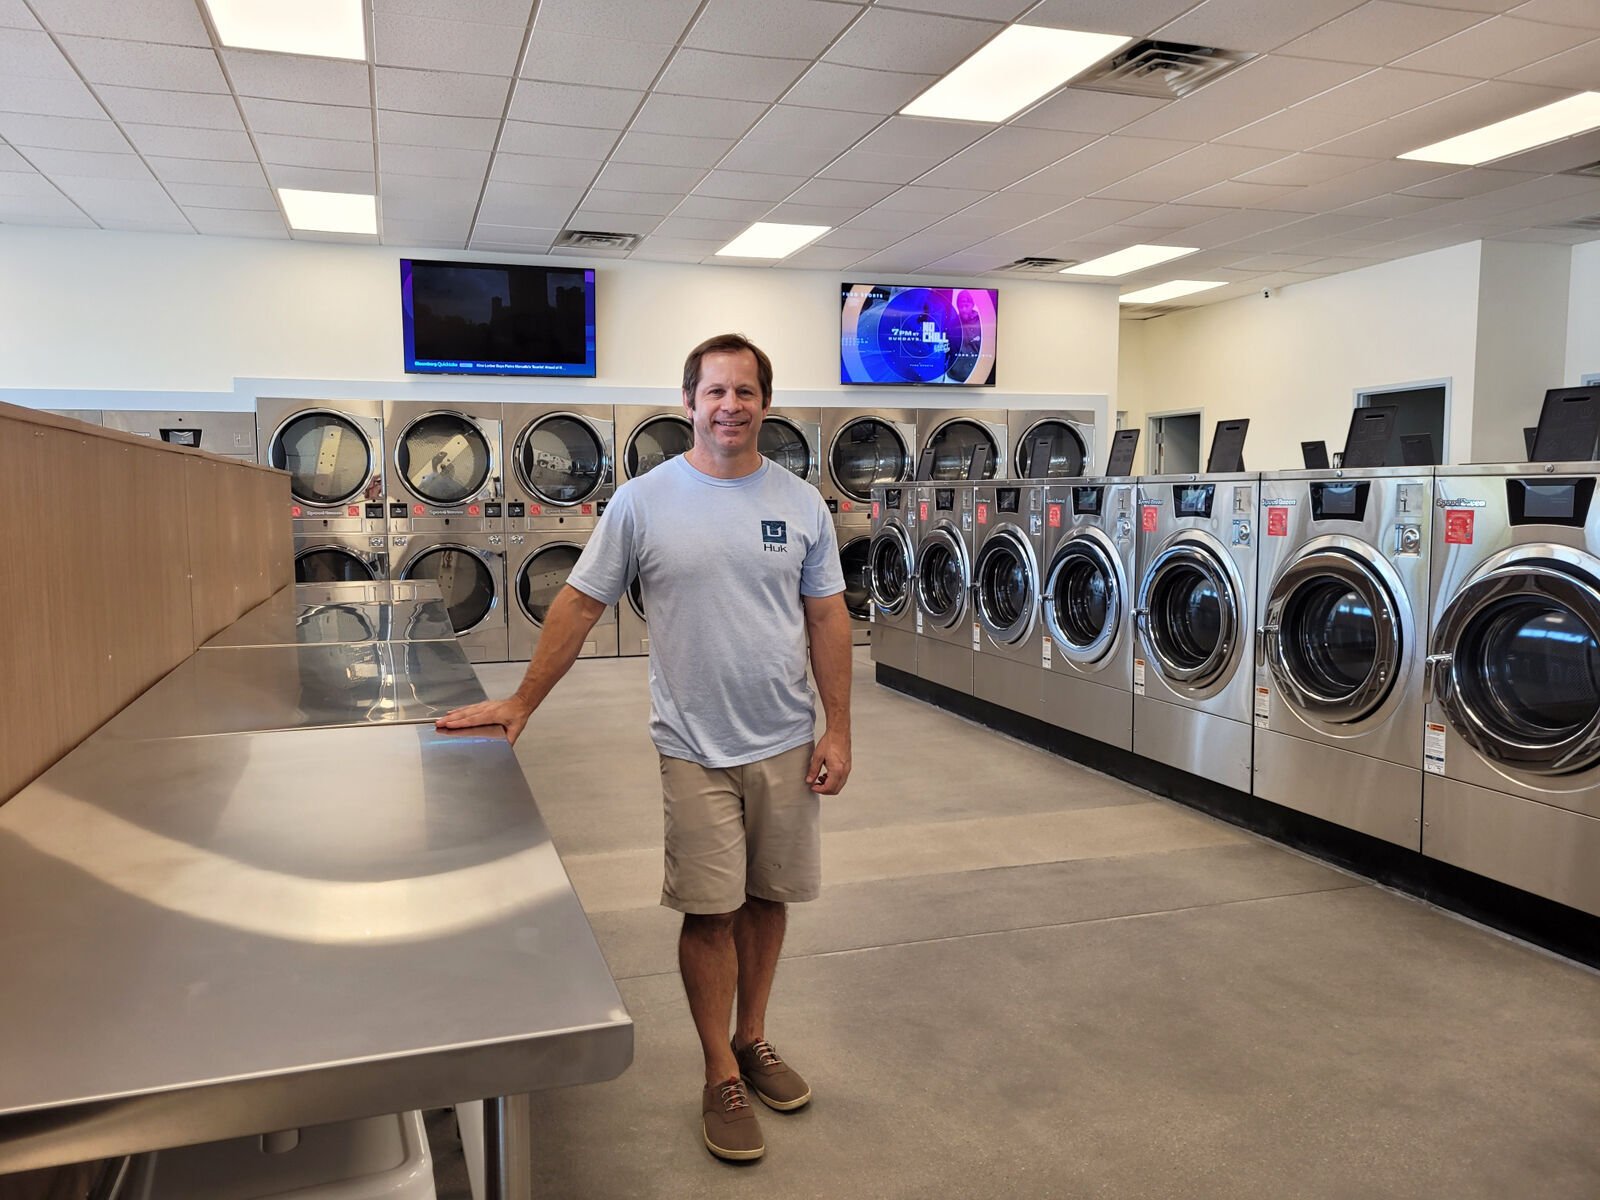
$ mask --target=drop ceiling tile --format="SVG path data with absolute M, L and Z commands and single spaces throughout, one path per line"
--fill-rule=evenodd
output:
M 836 152 L 842 152 L 885 123 L 880 115 L 801 107 L 789 104 L 779 104 L 768 109 L 747 135 L 753 141 L 791 145 L 797 144 L 826 147 Z
M 1413 214 L 1424 212 L 1443 203 L 1441 199 L 1390 193 L 1354 203 L 1337 210 L 1341 215 L 1360 216 L 1378 220 L 1409 217 Z
M 31 172 L 35 170 L 17 150 L 7 145 L 0 145 L 0 172 Z
M 1309 272 L 1338 273 L 1370 266 L 1375 262 L 1374 258 L 1335 255 L 1314 261 L 1306 265 L 1305 270 Z
M 683 197 L 679 192 L 655 193 L 639 191 L 618 192 L 601 189 L 590 189 L 584 201 L 587 207 L 622 213 L 635 213 L 643 215 L 667 215 L 673 212 Z
M 1324 182 L 1375 164 L 1376 160 L 1342 156 L 1311 154 L 1290 155 L 1257 169 L 1238 175 L 1239 181 L 1254 184 L 1301 187 Z
M 481 23 L 458 16 L 443 18 L 379 11 L 373 14 L 373 61 L 378 65 L 501 76 L 509 76 L 516 70 L 525 19 L 514 28 L 503 25 Z
M 0 0 L 0 28 L 15 28 L 36 30 L 41 27 L 23 0 Z
M 530 228 L 559 230 L 582 197 L 582 189 L 549 188 L 492 181 L 486 185 L 478 216 L 480 223 L 524 226 Z
M 648 90 L 674 49 L 671 45 L 595 37 L 542 30 L 536 25 L 520 74 L 526 79 L 633 90 Z
M 1002 30 L 1000 23 L 941 16 L 932 16 L 876 7 L 866 11 L 824 55 L 826 62 L 871 69 L 938 74 L 947 73 Z
M 1151 207 L 1140 202 L 1105 200 L 1089 198 L 1076 201 L 1048 215 L 1027 224 L 1024 229 L 1057 242 L 1066 239 L 1079 237 L 1119 222 L 1129 222 L 1139 215 L 1153 211 Z
M 385 211 L 381 224 L 383 242 L 388 245 L 451 249 L 465 248 L 470 232 L 470 221 L 441 221 L 392 218 Z
M 515 82 L 508 118 L 517 121 L 621 130 L 627 126 L 643 98 L 642 92 L 525 80 Z
M 682 217 L 673 215 L 663 219 L 657 227 L 656 235 L 670 238 L 714 241 L 719 247 L 744 231 L 749 223 L 745 221 L 735 220 Z
M 1396 65 L 1405 68 L 1480 78 L 1494 77 L 1528 66 L 1593 40 L 1596 35 L 1594 30 L 1525 21 L 1506 16 L 1496 16 L 1423 50 L 1398 60 Z
M 472 248 L 536 249 L 548 247 L 561 230 L 562 226 L 548 227 L 528 227 L 505 223 L 480 221 L 473 229 Z
M 1522 19 L 1582 27 L 1600 31 L 1600 9 L 1590 0 L 1529 0 L 1511 9 L 1509 15 Z
M 22 78 L 65 80 L 75 80 L 77 76 L 71 65 L 48 35 L 41 30 L 31 30 L 0 27 L 0 73 Z
M 474 187 L 469 195 L 440 194 L 397 187 L 386 180 L 380 189 L 385 226 L 391 218 L 414 221 L 447 222 L 461 222 L 469 225 L 477 205 L 481 188 Z
M 926 226 L 929 222 L 920 219 L 912 219 L 912 214 L 897 214 L 907 220 L 892 229 L 869 229 L 856 226 L 849 226 L 834 230 L 820 238 L 815 244 L 819 246 L 860 251 L 875 251 L 884 249 L 908 234 Z
M 1003 191 L 975 202 L 958 213 L 959 217 L 986 223 L 994 230 L 1004 230 L 1042 218 L 1062 208 L 1061 198 L 1042 194 Z
M 698 136 L 714 138 L 737 138 L 745 134 L 768 109 L 763 102 L 679 96 L 656 93 L 649 96 L 632 123 L 631 130 L 652 133 L 676 134 L 691 131 Z
M 929 214 L 890 210 L 874 206 L 851 220 L 844 228 L 851 229 L 897 233 L 903 237 L 908 232 L 928 227 L 936 218 Z
M 233 96 L 101 85 L 95 90 L 108 112 L 119 122 L 231 130 L 242 130 L 244 125 L 240 117 L 237 102 Z
M 687 166 L 712 167 L 735 145 L 731 139 L 726 139 L 630 131 L 624 135 L 611 155 L 611 161 L 669 166 Z
M 1288 227 L 1298 229 L 1307 222 L 1303 214 L 1258 209 L 1233 211 L 1197 225 L 1185 227 L 1183 245 L 1194 245 L 1204 249 L 1228 244 L 1242 239 Z M 1305 239 L 1318 235 L 1314 230 L 1306 234 Z
M 94 227 L 96 223 L 69 199 L 56 190 L 49 195 L 33 197 L 11 196 L 0 193 L 0 223 L 14 222 L 23 224 L 62 227 Z
M 255 140 L 263 163 L 323 168 L 338 170 L 373 170 L 373 147 L 370 141 L 361 142 L 314 138 L 304 138 L 262 133 L 257 135 Z
M 1374 126 L 1378 121 L 1346 113 L 1313 110 L 1303 104 L 1220 136 L 1216 141 L 1221 144 L 1277 149 L 1281 151 L 1294 151 L 1330 142 L 1340 137 Z
M 1319 184 L 1308 186 L 1301 195 L 1306 202 L 1315 204 L 1320 211 L 1330 211 L 1405 188 L 1450 173 L 1450 168 L 1438 165 L 1388 159 Z
M 970 189 L 942 188 L 913 185 L 895 189 L 875 206 L 881 210 L 925 213 L 935 216 L 949 215 L 989 195 L 988 189 Z
M 1000 143 L 990 146 L 991 139 L 987 138 L 929 171 L 919 182 L 931 186 L 993 190 L 1009 186 L 1033 174 L 1038 170 L 1097 140 L 1097 135 L 1089 134 L 1017 129 L 996 131 L 999 133 L 1047 133 L 1052 141 L 1048 147 L 1033 147 L 1031 153 L 1021 149 L 1008 150 Z
M 272 163 L 267 168 L 272 186 L 308 190 L 317 190 L 368 195 L 375 194 L 374 174 L 371 169 L 350 171 Z
M 487 151 L 433 147 L 420 147 L 384 144 L 380 149 L 379 161 L 383 171 L 416 176 L 433 176 L 449 179 L 483 179 L 488 172 L 491 156 Z M 591 177 L 595 163 L 586 163 Z
M 226 49 L 221 52 L 222 61 L 237 93 L 242 96 L 253 96 L 302 102 L 357 106 L 371 105 L 371 89 L 367 65 L 362 63 L 239 50 Z
M 1306 101 L 1294 111 L 1347 113 L 1371 121 L 1388 119 L 1415 108 L 1461 92 L 1472 84 L 1459 76 L 1389 68 L 1381 68 L 1367 73 L 1354 80 Z
M 504 109 L 511 81 L 500 77 L 377 66 L 374 70 L 375 86 L 378 107 L 411 112 L 474 117 L 499 117 Z
M 938 80 L 936 75 L 870 70 L 818 61 L 783 96 L 784 103 L 820 109 L 830 109 L 886 115 L 897 112 Z
M 0 111 L 91 119 L 104 118 L 106 114 L 87 86 L 77 79 L 63 80 L 44 80 L 0 74 Z
M 1560 173 L 1586 166 L 1600 159 L 1600 129 L 1546 146 L 1498 160 L 1488 166 L 1493 170 L 1514 170 L 1540 174 Z
M 538 154 L 560 157 L 586 158 L 598 161 L 605 159 L 618 139 L 617 130 L 554 125 L 517 121 L 506 121 L 500 131 L 499 149 L 503 152 Z M 450 144 L 449 138 L 431 139 L 413 144 Z M 477 139 L 461 139 L 460 144 L 480 148 L 472 143 Z M 380 129 L 386 115 L 380 112 Z M 406 141 L 400 136 L 388 140 Z M 442 120 L 452 120 L 456 118 L 438 118 Z
M 1158 39 L 1238 50 L 1260 52 L 1275 50 L 1292 40 L 1357 7 L 1361 0 L 1296 0 L 1291 4 L 1280 0 L 1207 0 L 1157 31 Z
M 767 102 L 776 101 L 809 65 L 805 60 L 727 54 L 684 48 L 678 50 L 655 86 L 657 92 L 680 95 Z
M 858 210 L 880 202 L 897 190 L 896 185 L 845 180 L 815 179 L 800 187 L 788 199 L 793 203 L 827 205 L 853 205 Z
M 706 173 L 703 168 L 641 164 L 613 163 L 606 163 L 596 183 L 597 187 L 608 190 L 686 193 L 694 189 Z
M 774 202 L 783 200 L 807 181 L 806 177 L 789 175 L 743 172 L 726 170 L 716 170 L 707 174 L 693 189 L 696 194 L 735 199 L 763 200 Z
M 51 202 L 61 198 L 61 193 L 46 177 L 29 167 L 25 170 L 0 173 L 0 198 L 15 200 L 45 199 Z
M 1579 90 L 1592 89 L 1600 78 L 1600 39 L 1588 43 L 1507 74 L 1504 78 L 1511 81 Z
M 938 163 L 939 159 L 933 155 L 916 157 L 875 153 L 858 149 L 852 149 L 839 157 L 820 172 L 823 177 L 867 182 L 890 183 L 909 183 L 923 175 Z
M 382 143 L 418 146 L 449 147 L 474 150 L 491 150 L 500 126 L 493 118 L 461 117 L 379 110 L 377 114 L 378 136 Z M 246 111 L 250 112 L 251 102 L 246 102 Z
M 599 170 L 600 164 L 594 160 L 573 159 L 518 155 L 501 153 L 494 157 L 491 178 L 510 182 L 562 187 L 587 187 Z
M 843 248 L 822 246 L 814 244 L 775 264 L 779 268 L 822 270 L 840 270 L 850 266 L 864 256 L 864 251 Z
M 1289 106 L 1348 82 L 1365 72 L 1363 67 L 1267 54 L 1246 64 L 1178 103 L 1171 104 L 1122 128 L 1123 134 L 1200 141 L 1208 140 L 1273 114 Z
M 455 17 L 490 24 L 526 27 L 534 0 L 373 0 L 372 8 L 377 12 L 441 18 Z M 542 19 L 544 10 L 553 0 L 540 5 Z
M 862 274 L 911 274 L 917 272 L 931 260 L 926 254 L 894 247 L 853 263 L 852 270 Z
M 760 219 L 772 206 L 770 202 L 763 200 L 736 199 L 696 195 L 686 196 L 672 211 L 672 215 L 697 218 L 751 222 Z
M 1217 144 L 1207 144 L 1178 155 L 1100 190 L 1096 194 L 1109 198 L 1163 202 L 1179 198 L 1205 186 L 1263 166 L 1281 156 L 1277 151 Z
M 639 261 L 672 262 L 698 264 L 708 261 L 721 265 L 732 265 L 732 260 L 711 260 L 708 253 L 702 249 L 698 250 L 678 250 L 655 246 L 647 242 L 642 244 L 628 256 Z
M 108 214 L 97 219 L 101 227 L 108 230 L 154 233 L 171 233 L 194 234 L 193 228 L 178 210 L 174 210 L 176 215 L 170 217 L 156 216 L 152 219 L 147 219 L 137 216 L 126 217 L 114 214 Z
M 58 149 L 110 152 L 131 152 L 131 147 L 117 126 L 109 120 L 76 118 L 0 112 L 0 136 L 15 146 L 41 146 Z
M 832 228 L 838 227 L 859 214 L 865 206 L 837 206 L 815 205 L 784 202 L 773 207 L 764 219 L 775 222 L 793 224 L 820 225 Z
M 1414 184 L 1398 189 L 1400 193 L 1414 196 L 1447 199 L 1467 198 L 1514 185 L 1538 177 L 1533 175 L 1479 168 L 1470 168 L 1450 173 L 1435 179 Z
M 1117 239 L 1134 243 L 1149 239 L 1149 231 L 1171 232 L 1196 226 L 1229 214 L 1233 209 L 1186 198 L 1183 203 L 1159 205 L 1120 219 L 1117 223 L 1092 232 L 1102 240 L 1114 233 Z M 1157 238 L 1161 241 L 1173 241 L 1175 238 Z
M 1380 0 L 1372 0 L 1284 46 L 1283 53 L 1304 57 L 1376 65 L 1382 65 L 1447 38 L 1485 20 L 1487 14 Z
M 107 153 L 39 148 L 29 148 L 27 156 L 37 170 L 53 178 L 69 176 L 91 179 L 141 181 L 152 181 L 152 174 L 136 154 L 118 153 Z
M 1266 185 L 1228 180 L 1197 190 L 1180 198 L 1186 203 L 1224 207 L 1250 208 L 1263 207 L 1281 210 L 1315 212 L 1315 207 L 1300 209 L 1294 201 L 1303 191 L 1303 187 L 1288 185 Z
M 716 164 L 723 169 L 742 172 L 780 174 L 802 171 L 814 174 L 830 164 L 840 152 L 828 146 L 800 144 L 789 146 L 777 142 L 757 141 L 747 138 L 742 140 Z
M 98 221 L 104 217 L 145 220 L 171 219 L 180 215 L 164 187 L 146 174 L 145 178 L 97 176 L 83 177 L 61 174 L 54 176 L 53 180 L 59 189 Z
M 1400 115 L 1392 119 L 1316 146 L 1319 152 L 1385 159 L 1560 99 L 1562 94 L 1544 88 L 1489 80 Z
M 1131 96 L 1067 87 L 1011 120 L 1010 125 L 1101 134 L 1111 133 L 1168 105 L 1170 101 L 1147 97 Z
M 535 24 L 537 29 L 582 34 L 606 38 L 631 39 L 648 42 L 673 43 L 678 42 L 701 0 L 655 0 L 642 4 L 635 0 L 539 0 Z
M 654 231 L 663 218 L 658 216 L 624 213 L 618 213 L 581 209 L 571 215 L 568 224 L 570 228 L 599 232 L 631 234 L 640 237 L 645 236 Z
M 857 143 L 856 149 L 864 152 L 933 158 L 941 160 L 972 144 L 994 127 L 987 124 L 897 116 L 889 118 Z
M 405 174 L 384 169 L 378 176 L 385 204 L 398 200 L 434 200 L 446 205 L 475 207 L 485 182 L 481 179 L 457 179 Z
M 729 238 L 705 239 L 688 238 L 657 234 L 645 239 L 639 248 L 653 254 L 659 253 L 699 256 L 696 260 L 708 258 L 712 256 L 728 242 Z M 730 264 L 735 260 L 727 260 Z
M 258 162 L 238 162 L 147 156 L 145 161 L 158 178 L 169 183 L 195 183 L 242 187 L 265 186 L 268 181 Z
M 279 212 L 210 209 L 196 206 L 185 208 L 185 215 L 198 233 L 209 235 L 245 237 L 288 237 L 288 230 Z
M 181 206 L 197 206 L 215 209 L 229 209 L 278 212 L 278 207 L 274 192 L 264 184 L 252 187 L 166 182 L 165 187 L 169 195 Z
M 1596 240 L 1594 229 L 1567 229 L 1535 228 L 1511 232 L 1497 235 L 1495 240 L 1566 245 L 1577 245 Z
M 1010 186 L 1018 190 L 1044 192 L 1076 199 L 1100 190 L 1158 163 L 1174 158 L 1194 148 L 1192 143 L 1155 139 L 1140 139 L 1117 136 L 1106 136 L 1060 161 Z
M 214 51 L 206 48 L 77 36 L 63 36 L 58 41 L 87 82 L 199 92 L 227 93 L 228 89 Z
M 1259 271 L 1281 272 L 1292 271 L 1316 260 L 1316 256 L 1291 254 L 1261 254 L 1237 258 L 1232 265 L 1239 269 Z
M 811 59 L 819 56 L 861 10 L 860 6 L 811 0 L 788 0 L 777 6 L 762 0 L 709 0 L 683 41 L 686 46 L 719 52 Z
M 59 34 L 79 34 L 201 47 L 210 47 L 210 38 L 193 0 L 140 0 L 136 4 L 123 0 L 32 0 L 32 7 L 48 28 Z M 0 9 L 23 7 L 11 0 Z

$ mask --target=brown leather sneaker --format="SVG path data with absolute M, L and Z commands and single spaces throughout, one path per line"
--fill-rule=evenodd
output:
M 743 1082 L 736 1076 L 718 1083 L 706 1085 L 703 1092 L 703 1133 L 706 1146 L 716 1157 L 733 1161 L 753 1160 L 762 1157 L 765 1149 L 763 1135 Z
M 742 1076 L 765 1104 L 776 1110 L 787 1111 L 798 1109 L 810 1101 L 812 1093 L 802 1077 L 782 1060 L 770 1043 L 763 1039 L 754 1042 L 742 1049 L 735 1044 L 733 1048 Z

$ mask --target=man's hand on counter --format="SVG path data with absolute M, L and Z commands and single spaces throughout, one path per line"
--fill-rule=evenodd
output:
M 526 725 L 531 712 L 516 698 L 481 702 L 453 710 L 436 720 L 436 729 L 456 729 L 495 725 L 504 727 L 508 743 L 514 744 Z

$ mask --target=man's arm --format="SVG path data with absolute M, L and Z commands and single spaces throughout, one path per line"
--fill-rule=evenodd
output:
M 485 701 L 451 711 L 436 721 L 436 728 L 457 728 L 488 725 L 505 726 L 508 741 L 514 744 L 532 713 L 578 658 L 585 638 L 608 606 L 569 585 L 565 585 L 550 606 L 535 653 L 516 692 L 508 699 Z
M 807 781 L 815 792 L 824 795 L 838 794 L 844 787 L 851 769 L 850 692 L 853 666 L 851 620 L 841 592 L 826 597 L 803 597 L 813 672 L 825 714 L 825 730 L 815 749 L 807 775 Z

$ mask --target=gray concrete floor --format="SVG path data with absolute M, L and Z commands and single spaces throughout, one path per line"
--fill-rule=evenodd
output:
M 762 1111 L 768 1157 L 739 1167 L 713 1160 L 698 1137 L 701 1062 L 675 967 L 676 916 L 659 907 L 661 822 L 656 758 L 647 738 L 644 660 L 581 661 L 530 725 L 517 750 L 636 1024 L 636 1062 L 618 1081 L 535 1096 L 536 1195 L 570 1197 L 1047 1197 L 1566 1198 L 1600 1197 L 1600 976 L 878 687 L 860 650 L 855 689 L 855 770 L 845 795 L 825 802 L 825 897 L 795 909 L 770 1014 L 768 1036 L 813 1084 L 814 1103 L 795 1115 Z M 434 1138 L 441 1200 L 466 1197 L 460 1154 L 447 1135 Z M 491 695 L 514 687 L 521 666 L 480 668 Z

